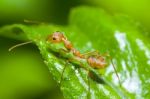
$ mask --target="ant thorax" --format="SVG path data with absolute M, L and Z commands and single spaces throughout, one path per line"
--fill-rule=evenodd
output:
M 67 50 L 71 50 L 73 47 L 73 46 L 70 41 L 69 41 L 65 39 L 62 41 L 64 42 L 64 46 L 65 46 Z

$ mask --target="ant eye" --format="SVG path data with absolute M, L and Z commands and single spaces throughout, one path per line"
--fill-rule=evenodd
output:
M 53 40 L 56 40 L 56 38 L 53 38 Z

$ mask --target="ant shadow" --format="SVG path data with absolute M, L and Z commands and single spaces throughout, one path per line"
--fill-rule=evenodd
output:
M 95 82 L 99 84 L 106 84 L 105 80 L 100 76 L 102 75 L 98 75 L 92 71 L 89 71 L 88 73 L 88 77 L 94 81 Z M 48 51 L 52 53 L 52 54 L 58 58 L 59 58 L 65 61 L 68 60 L 70 59 L 66 57 L 65 57 L 58 52 L 56 52 L 52 50 L 48 49 Z M 74 68 L 76 69 L 80 69 L 81 67 L 79 64 L 79 63 L 68 61 L 66 62 L 70 62 L 68 63 L 76 67 Z M 65 67 L 64 66 L 64 68 L 65 68 Z

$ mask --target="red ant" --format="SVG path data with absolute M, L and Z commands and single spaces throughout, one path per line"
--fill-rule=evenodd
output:
M 86 59 L 88 64 L 93 68 L 96 69 L 102 69 L 106 67 L 107 63 L 104 57 L 105 56 L 99 55 L 99 53 L 97 51 L 85 53 L 86 54 L 81 54 L 79 51 L 75 49 L 69 40 L 67 40 L 67 39 L 61 32 L 57 31 L 52 34 L 48 36 L 46 41 L 54 43 L 59 43 L 63 42 L 65 47 L 67 50 L 72 52 L 75 56 L 79 58 Z M 32 41 L 27 41 L 29 42 L 21 43 L 16 45 L 11 47 L 10 49 L 9 47 L 9 51 L 10 51 L 15 48 L 26 44 L 32 43 Z M 112 61 L 112 59 L 110 59 L 116 74 L 118 79 L 119 79 L 119 83 L 120 81 L 120 79 L 117 73 L 117 71 Z M 87 55 L 88 54 L 90 55 Z
M 74 48 L 70 41 L 67 40 L 67 39 L 61 32 L 57 31 L 55 32 L 51 35 L 48 36 L 47 41 L 49 41 L 55 43 L 59 43 L 63 42 L 65 47 L 68 51 L 72 51 L 73 54 L 77 57 L 84 59 L 86 59 L 88 63 L 92 68 L 97 69 L 102 69 L 106 67 L 107 63 L 104 57 L 104 56 L 99 55 L 99 53 L 97 51 L 91 52 L 85 54 L 81 54 L 79 51 Z M 116 74 L 120 84 L 120 79 L 117 73 L 117 71 L 112 61 L 112 59 L 110 59 Z M 88 54 L 90 53 L 93 55 L 89 55 L 88 58 L 86 54 Z

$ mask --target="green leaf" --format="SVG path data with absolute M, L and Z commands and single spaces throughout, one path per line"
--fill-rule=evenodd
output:
M 127 17 L 128 16 L 118 15 L 112 16 L 107 14 L 107 13 L 102 10 L 94 8 L 80 7 L 82 8 L 77 8 L 73 10 L 71 16 L 70 20 L 70 24 L 73 24 L 82 30 L 82 32 L 89 36 L 92 44 L 94 48 L 104 52 L 108 50 L 111 54 L 116 63 L 117 69 L 119 73 L 123 87 L 121 88 L 124 93 L 126 97 L 134 98 L 149 97 L 150 88 L 149 90 L 148 87 L 150 84 L 149 80 L 150 76 L 149 74 L 150 64 L 150 47 L 149 40 L 147 37 L 143 36 L 141 32 L 144 32 L 135 24 L 137 23 Z M 112 83 L 115 83 L 114 78 L 114 74 L 113 76 L 112 71 L 109 71 L 109 66 L 106 71 L 105 75 L 106 79 L 108 77 Z
M 70 15 L 69 24 L 68 26 L 59 26 L 44 24 L 39 25 L 29 26 L 18 24 L 14 25 L 6 26 L 0 30 L 0 33 L 5 36 L 23 40 L 30 40 L 34 42 L 38 47 L 43 57 L 44 61 L 49 68 L 50 73 L 52 74 L 55 80 L 59 83 L 62 75 L 63 67 L 67 66 L 63 74 L 63 79 L 62 79 L 60 87 L 63 93 L 65 98 L 73 99 L 80 98 L 84 99 L 89 98 L 100 99 L 98 98 L 108 99 L 112 98 L 116 99 L 127 98 L 140 98 L 144 97 L 145 98 L 150 97 L 149 95 L 150 89 L 147 87 L 150 86 L 149 78 L 150 78 L 149 74 L 150 64 L 150 46 L 148 42 L 149 40 L 147 37 L 143 36 L 139 28 L 135 25 L 136 23 L 132 20 L 125 16 L 119 15 L 112 16 L 107 13 L 101 9 L 97 8 L 87 7 L 79 7 L 72 10 Z M 73 43 L 74 47 L 83 53 L 95 50 L 97 50 L 101 53 L 105 53 L 109 52 L 115 63 L 118 73 L 120 77 L 122 86 L 119 86 L 119 83 L 110 62 L 104 71 L 103 75 L 100 77 L 104 78 L 105 84 L 98 83 L 90 79 L 90 94 L 89 96 L 88 72 L 82 68 L 77 67 L 66 59 L 61 58 L 60 56 L 50 51 L 49 44 L 45 41 L 48 35 L 55 31 L 59 31 L 63 32 L 69 40 Z M 17 30 L 17 33 L 13 30 Z M 100 72 L 97 69 L 96 72 Z

